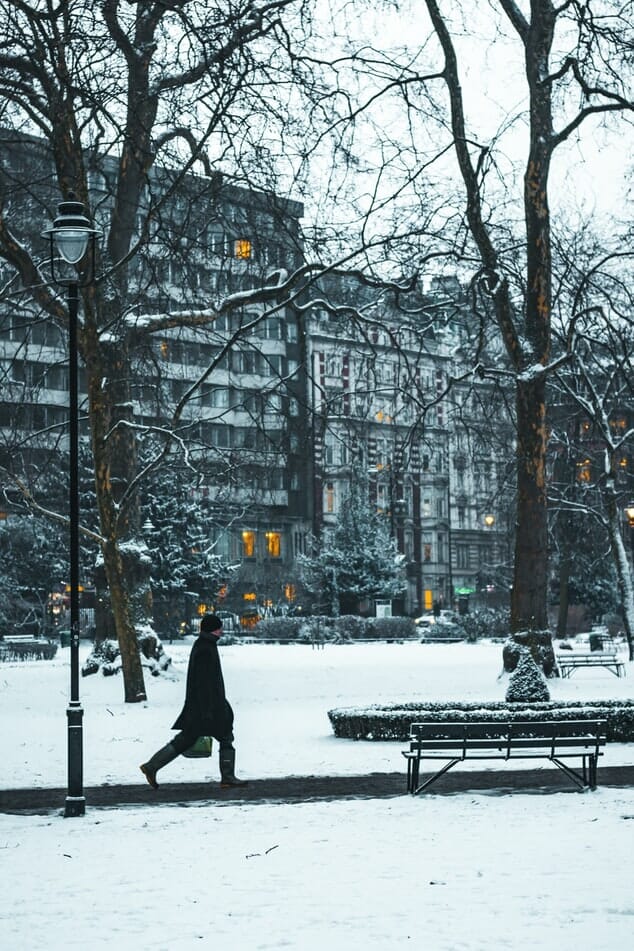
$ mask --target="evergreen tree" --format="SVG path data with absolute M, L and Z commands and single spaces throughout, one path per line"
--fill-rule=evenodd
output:
M 404 592 L 406 585 L 400 565 L 402 559 L 385 520 L 373 511 L 367 498 L 367 485 L 361 480 L 353 480 L 333 532 L 323 538 L 317 554 L 313 557 L 305 556 L 300 560 L 303 578 L 308 590 L 319 596 L 322 610 L 335 615 L 342 613 L 356 613 L 362 599 L 393 598 Z
M 155 612 L 155 623 L 158 628 L 168 629 L 176 617 L 183 619 L 187 616 L 186 596 L 191 594 L 196 600 L 208 603 L 215 601 L 219 589 L 226 581 L 230 568 L 215 551 L 208 518 L 199 501 L 192 498 L 188 488 L 177 479 L 168 481 L 162 478 L 148 498 L 146 508 L 148 515 L 145 531 L 145 538 L 151 562 L 150 576 Z

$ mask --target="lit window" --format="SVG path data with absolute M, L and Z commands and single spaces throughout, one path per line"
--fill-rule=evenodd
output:
M 242 532 L 242 552 L 243 558 L 254 558 L 255 556 L 256 532 L 246 530 Z
M 248 592 L 243 594 L 243 599 L 244 601 L 253 602 L 257 600 L 257 597 L 255 592 Z
M 281 558 L 281 533 L 269 531 L 265 533 L 267 554 L 271 558 Z
M 577 463 L 577 481 L 581 483 L 587 483 L 591 482 L 591 464 L 589 459 L 585 459 L 582 461 Z
M 623 430 L 627 428 L 627 420 L 623 417 L 618 417 L 610 421 L 610 425 L 612 429 L 621 429 Z
M 424 561 L 427 562 L 431 561 L 432 553 L 432 547 L 430 543 L 425 543 L 423 547 L 423 553 Z
M 243 260 L 249 260 L 252 256 L 252 242 L 248 239 L 237 239 L 235 242 L 235 258 Z
M 295 585 L 291 583 L 287 583 L 284 588 L 285 598 L 289 601 L 294 601 L 296 597 L 296 589 Z
M 335 513 L 335 497 L 334 484 L 330 482 L 326 484 L 325 499 L 325 509 L 326 513 L 331 514 Z
M 168 356 L 169 348 L 168 344 L 166 340 L 162 340 L 160 344 L 160 352 L 162 357 L 165 358 Z

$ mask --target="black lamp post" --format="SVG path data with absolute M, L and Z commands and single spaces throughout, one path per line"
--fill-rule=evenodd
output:
M 80 637 L 79 590 L 79 474 L 78 375 L 78 287 L 87 285 L 94 275 L 96 240 L 101 233 L 93 228 L 89 219 L 85 217 L 83 204 L 74 200 L 61 203 L 52 227 L 42 234 L 49 239 L 52 278 L 56 284 L 67 287 L 69 331 L 69 499 L 70 621 L 70 699 L 67 710 L 68 732 L 68 789 L 65 805 L 65 817 L 83 816 L 85 812 L 85 798 L 83 792 L 83 711 L 79 698 L 79 641 Z M 85 271 L 79 267 L 86 257 L 90 246 L 91 254 Z

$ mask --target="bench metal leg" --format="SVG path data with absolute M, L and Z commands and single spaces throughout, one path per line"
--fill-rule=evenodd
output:
M 414 793 L 418 781 L 420 761 L 420 757 L 409 757 L 407 763 L 407 793 Z
M 461 762 L 463 758 L 455 758 L 450 761 L 423 783 L 418 786 L 418 767 L 417 770 L 416 783 L 410 791 L 413 795 L 417 795 L 420 792 L 428 787 L 438 778 L 459 762 Z M 418 766 L 420 762 L 418 758 L 416 762 Z
M 583 757 L 582 770 L 581 774 L 574 770 L 568 765 L 555 757 L 549 757 L 579 788 L 583 789 L 588 788 L 595 789 L 597 778 L 597 767 L 596 756 L 591 755 L 587 757 L 589 761 L 588 769 L 586 771 L 586 756 Z

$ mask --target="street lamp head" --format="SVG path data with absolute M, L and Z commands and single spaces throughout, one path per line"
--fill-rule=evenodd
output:
M 91 242 L 94 254 L 95 241 L 103 233 L 92 227 L 91 221 L 86 217 L 83 203 L 76 201 L 72 195 L 70 200 L 60 203 L 58 207 L 58 214 L 53 223 L 53 227 L 43 232 L 43 236 L 48 237 L 51 245 L 51 262 L 55 249 L 67 264 L 74 265 L 79 263 L 85 255 Z
M 492 514 L 485 514 L 484 517 L 484 522 L 487 527 L 490 528 L 495 524 L 495 516 Z

